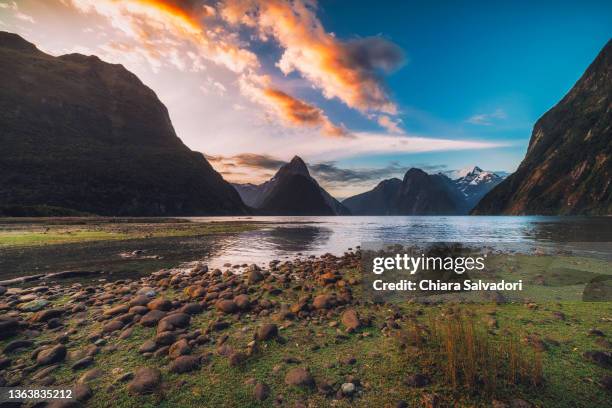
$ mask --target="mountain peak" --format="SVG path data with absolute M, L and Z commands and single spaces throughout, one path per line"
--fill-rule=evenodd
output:
M 404 181 L 408 179 L 409 178 L 420 176 L 427 176 L 428 174 L 424 171 L 422 169 L 416 168 L 411 168 L 405 173 L 404 177 Z
M 3 31 L 0 31 L 0 47 L 5 48 L 22 51 L 38 51 L 35 45 L 29 42 L 22 37 L 17 34 Z
M 281 167 L 278 174 L 297 174 L 305 176 L 310 177 L 310 176 L 306 163 L 297 155 L 292 158 L 290 162 Z

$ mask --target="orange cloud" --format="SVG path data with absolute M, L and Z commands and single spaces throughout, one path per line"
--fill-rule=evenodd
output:
M 401 129 L 400 125 L 400 121 L 399 120 L 395 120 L 386 115 L 380 115 L 377 119 L 377 123 L 382 127 L 389 131 L 389 132 L 398 134 L 402 134 L 405 132 Z
M 325 133 L 330 136 L 347 136 L 348 134 L 344 128 L 334 125 L 324 113 L 321 109 L 289 95 L 279 90 L 271 88 L 267 88 L 263 90 L 263 94 L 272 104 L 278 111 L 279 114 L 288 122 L 294 125 L 303 126 L 317 126 L 322 128 Z
M 378 117 L 381 113 L 396 114 L 396 107 L 389 97 L 378 73 L 394 69 L 402 60 L 401 51 L 394 45 L 378 37 L 344 42 L 326 32 L 315 14 L 314 1 L 256 0 L 227 0 L 213 7 L 198 0 L 69 0 L 82 12 L 94 12 L 107 17 L 111 25 L 124 34 L 121 40 L 116 38 L 105 48 L 116 55 L 128 51 L 136 58 L 144 58 L 155 71 L 164 65 L 171 65 L 181 70 L 204 71 L 208 60 L 221 65 L 237 74 L 238 84 L 243 95 L 273 111 L 287 123 L 293 126 L 319 127 L 328 136 L 347 136 L 345 127 L 334 125 L 321 109 L 292 96 L 273 85 L 269 77 L 261 74 L 259 59 L 241 38 L 238 25 L 252 27 L 262 40 L 275 39 L 284 51 L 276 66 L 285 74 L 297 71 L 319 89 L 328 98 L 338 98 L 350 107 L 366 113 L 368 117 Z M 394 121 L 386 116 L 378 122 L 388 130 L 399 131 Z
M 258 30 L 262 38 L 274 37 L 285 50 L 277 65 L 285 75 L 297 71 L 319 88 L 327 98 L 338 98 L 349 106 L 363 112 L 372 111 L 394 114 L 398 111 L 395 104 L 391 101 L 379 75 L 379 71 L 391 71 L 403 62 L 403 54 L 398 47 L 379 37 L 344 42 L 339 40 L 332 34 L 326 32 L 313 11 L 314 2 L 297 0 L 290 2 L 283 0 L 227 0 L 221 7 L 221 15 L 231 24 L 243 24 L 254 27 Z
M 153 60 L 158 64 L 172 64 L 183 70 L 187 65 L 195 69 L 203 67 L 203 60 L 208 60 L 225 67 L 236 73 L 243 72 L 248 69 L 258 69 L 259 62 L 255 54 L 241 46 L 235 37 L 220 26 L 208 27 L 204 25 L 204 20 L 212 15 L 211 7 L 191 5 L 187 1 L 147 0 L 71 0 L 73 6 L 83 12 L 94 12 L 107 18 L 112 26 L 124 34 L 126 41 L 131 41 L 147 53 L 148 59 Z M 125 48 L 130 46 L 126 43 Z

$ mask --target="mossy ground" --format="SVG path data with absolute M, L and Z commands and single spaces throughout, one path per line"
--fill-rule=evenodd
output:
M 17 223 L 13 220 L 0 220 L 0 248 L 24 247 L 85 242 L 126 240 L 149 238 L 178 237 L 185 237 L 206 235 L 222 233 L 235 233 L 252 230 L 258 228 L 257 223 L 239 222 L 190 222 L 186 220 L 172 219 L 127 220 L 123 219 L 78 218 L 62 220 L 58 218 L 51 222 L 47 218 L 44 223 L 25 220 L 21 223 Z
M 282 324 L 281 341 L 274 340 L 260 344 L 258 351 L 239 366 L 231 367 L 227 358 L 216 353 L 216 340 L 225 335 L 229 336 L 226 343 L 238 349 L 243 348 L 250 342 L 257 327 L 273 318 L 244 315 L 241 319 L 230 315 L 221 318 L 232 323 L 229 328 L 212 334 L 212 343 L 195 348 L 194 353 L 203 354 L 210 353 L 210 360 L 200 370 L 186 374 L 172 374 L 166 369 L 168 357 L 144 357 L 137 351 L 140 344 L 154 336 L 155 329 L 136 325 L 132 336 L 122 340 L 113 335 L 108 344 L 116 346 L 116 351 L 103 351 L 95 356 L 95 366 L 106 374 L 90 383 L 95 393 L 86 406 L 99 407 L 257 407 L 272 406 L 275 396 L 283 395 L 283 406 L 292 406 L 299 401 L 313 407 L 337 406 L 394 407 L 397 402 L 403 400 L 410 406 L 420 406 L 423 393 L 434 393 L 440 397 L 442 406 L 465 407 L 490 406 L 493 399 L 506 400 L 521 398 L 543 407 L 603 407 L 610 403 L 610 395 L 598 385 L 599 379 L 610 372 L 582 358 L 583 351 L 602 348 L 587 331 L 595 326 L 604 332 L 608 339 L 612 334 L 612 302 L 551 302 L 538 304 L 537 308 L 529 308 L 522 304 L 423 305 L 415 303 L 398 303 L 400 314 L 412 317 L 401 325 L 417 323 L 427 326 L 434 320 L 448 314 L 450 309 L 470 315 L 478 322 L 493 314 L 499 325 L 488 333 L 492 342 L 502 341 L 509 336 L 535 335 L 543 339 L 548 348 L 542 352 L 545 382 L 539 387 L 500 383 L 493 396 L 459 387 L 454 389 L 449 385 L 441 368 L 432 365 L 426 369 L 433 382 L 424 388 L 410 388 L 403 383 L 407 375 L 424 371 L 419 356 L 401 348 L 395 335 L 383 332 L 377 326 L 395 312 L 388 305 L 360 304 L 355 307 L 362 316 L 373 316 L 373 325 L 349 334 L 329 325 L 329 320 L 291 321 Z M 282 362 L 285 357 L 298 358 L 300 366 L 307 366 L 317 381 L 342 384 L 349 375 L 360 380 L 359 394 L 351 400 L 326 397 L 316 391 L 297 389 L 284 385 L 285 374 L 294 364 Z M 116 383 L 117 376 L 143 366 L 161 367 L 163 375 L 163 385 L 154 395 L 134 397 L 127 392 L 126 383 Z M 93 320 L 71 337 L 70 351 L 89 345 L 88 334 L 99 330 L 101 323 Z M 53 373 L 57 384 L 72 385 L 85 370 L 73 371 L 66 362 Z M 267 383 L 272 389 L 271 395 L 264 403 L 253 399 L 253 386 L 249 379 L 254 379 Z M 193 317 L 190 329 L 206 329 L 211 321 L 221 317 L 213 309 Z M 298 298 L 299 292 L 286 291 L 272 298 L 289 304 Z M 180 291 L 169 290 L 163 295 L 170 299 L 184 297 Z M 354 365 L 343 364 L 338 361 L 350 356 L 357 358 Z M 44 333 L 39 340 L 50 339 L 58 334 Z M 68 299 L 60 298 L 53 301 L 58 305 L 65 304 Z M 345 276 L 355 275 L 357 271 L 347 270 Z M 562 312 L 565 318 L 561 319 L 554 312 Z M 19 355 L 28 360 L 28 352 Z M 330 321 L 340 321 L 339 315 Z M 75 327 L 71 320 L 67 326 Z

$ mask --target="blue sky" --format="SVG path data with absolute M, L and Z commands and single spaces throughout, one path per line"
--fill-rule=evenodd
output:
M 328 0 L 322 2 L 319 16 L 326 27 L 340 37 L 381 35 L 399 45 L 407 54 L 407 63 L 386 80 L 402 112 L 400 116 L 407 131 L 453 138 L 473 137 L 491 140 L 508 140 L 516 142 L 516 146 L 491 150 L 398 155 L 393 158 L 402 162 L 444 164 L 452 168 L 474 163 L 490 169 L 513 170 L 523 157 L 533 124 L 545 112 L 557 103 L 577 80 L 612 35 L 612 1 L 529 1 L 498 2 L 484 1 L 441 2 L 421 1 L 379 1 L 375 2 L 353 1 L 349 7 L 344 0 Z M 386 162 L 389 155 L 345 160 L 350 164 Z M 468 123 L 470 116 L 491 114 L 502 117 L 486 120 L 487 125 Z M 366 128 L 372 124 L 355 113 L 344 109 L 338 116 L 349 115 Z

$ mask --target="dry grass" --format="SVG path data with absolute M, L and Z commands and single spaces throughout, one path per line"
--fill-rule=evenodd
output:
M 497 394 L 502 390 L 518 386 L 529 387 L 539 387 L 543 384 L 542 354 L 520 343 L 518 335 L 504 336 L 491 334 L 473 318 L 461 315 L 454 315 L 450 317 L 432 319 L 427 327 L 413 323 L 403 334 L 403 340 L 412 346 L 411 356 L 415 356 L 414 350 L 418 349 L 418 361 L 425 370 L 441 373 L 445 383 L 456 390 L 463 389 L 469 392 L 481 392 L 487 395 Z

